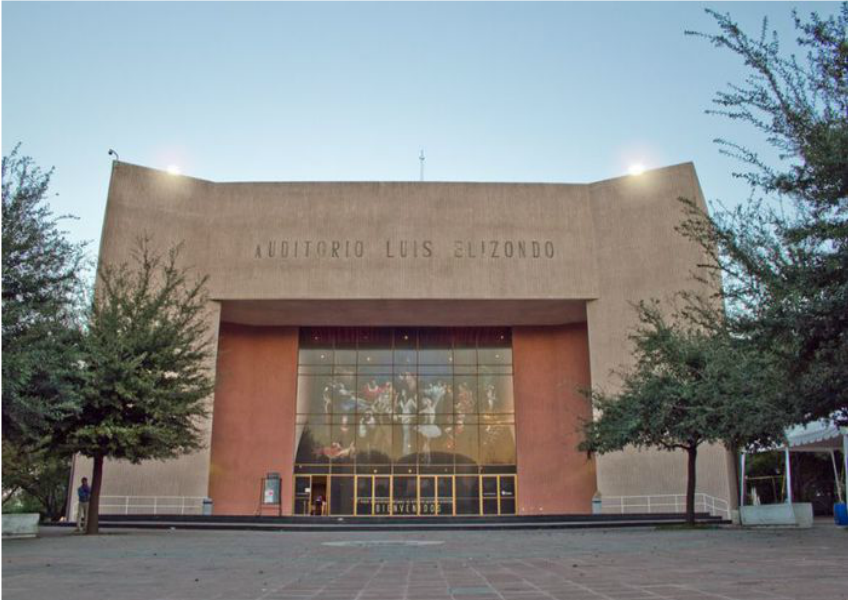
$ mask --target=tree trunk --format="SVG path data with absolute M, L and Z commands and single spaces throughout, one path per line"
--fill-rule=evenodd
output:
M 691 526 L 695 524 L 695 500 L 696 476 L 697 444 L 687 448 L 688 460 L 688 472 L 686 498 L 686 523 Z
M 58 522 L 64 513 L 66 500 L 64 488 L 54 491 L 50 494 L 47 505 L 47 509 L 49 518 L 52 522 Z
M 61 516 L 63 508 L 63 502 L 61 506 L 54 490 L 50 490 L 41 495 L 32 495 L 39 500 L 44 510 L 44 515 L 47 521 L 52 522 L 58 521 L 58 518 Z
M 86 529 L 86 535 L 99 534 L 99 505 L 104 457 L 98 454 L 94 456 L 94 464 L 92 478 L 91 493 L 87 518 Z

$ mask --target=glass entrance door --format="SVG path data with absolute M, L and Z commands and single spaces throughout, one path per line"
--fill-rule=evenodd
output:
M 439 476 L 437 480 L 438 514 L 445 516 L 452 516 L 454 513 L 453 478 L 449 476 Z
M 391 494 L 390 477 L 386 476 L 359 475 L 356 479 L 356 490 L 357 494 L 356 503 L 356 516 L 387 516 L 391 514 Z
M 390 477 L 384 476 L 376 476 L 374 479 L 374 515 L 379 516 L 389 516 L 391 513 L 391 494 Z
M 418 514 L 424 516 L 435 515 L 437 511 L 436 488 L 436 476 L 423 476 L 419 478 L 419 509 Z
M 450 476 L 395 477 L 375 475 L 358 475 L 356 479 L 356 516 L 418 515 L 423 516 L 433 516 L 437 515 L 454 516 L 454 478 Z
M 507 514 L 512 515 L 516 514 L 515 478 L 514 476 L 499 476 L 499 488 L 500 514 L 506 515 Z
M 417 515 L 417 478 L 413 476 L 394 476 L 392 479 L 392 515 Z
M 369 516 L 374 514 L 373 476 L 359 476 L 357 479 L 357 484 L 356 488 L 357 492 L 356 515 L 361 516 Z
M 511 475 L 495 475 L 485 476 L 481 477 L 482 483 L 481 506 L 483 515 L 509 515 L 516 514 L 515 481 L 515 476 Z
M 423 475 L 416 476 L 364 475 L 346 476 L 339 478 L 331 477 L 330 513 L 317 509 L 318 498 L 322 496 L 326 504 L 327 476 L 300 475 L 295 477 L 295 515 L 320 514 L 370 516 L 438 516 L 471 515 L 507 515 L 516 514 L 516 481 L 514 475 L 492 475 L 479 476 Z M 355 487 L 355 500 L 351 497 Z
M 498 490 L 498 476 L 482 476 L 482 515 L 499 515 Z
M 304 516 L 309 515 L 311 507 L 311 476 L 295 476 L 295 485 L 294 514 Z

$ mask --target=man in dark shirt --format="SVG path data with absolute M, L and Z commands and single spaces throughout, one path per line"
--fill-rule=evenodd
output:
M 76 521 L 76 530 L 80 532 L 84 531 L 87 523 L 87 519 L 91 490 L 88 484 L 87 477 L 82 477 L 81 486 L 77 489 L 78 497 L 78 507 Z

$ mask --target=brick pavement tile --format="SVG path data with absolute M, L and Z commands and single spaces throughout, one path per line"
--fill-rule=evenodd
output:
M 607 592 L 603 595 L 614 600 L 638 600 L 647 599 L 658 600 L 658 597 L 654 594 L 646 592 L 642 592 L 622 594 L 611 594 Z
M 700 592 L 696 590 L 685 590 L 666 596 L 669 598 L 675 600 L 727 600 L 728 596 Z
M 654 593 L 646 590 L 642 590 L 635 588 L 628 588 L 609 590 L 611 589 L 605 589 L 591 588 L 595 591 L 598 591 L 617 600 L 625 600 L 629 598 L 650 596 L 657 597 Z
M 284 534 L 253 532 L 128 531 L 89 538 L 46 530 L 41 540 L 3 544 L 3 593 L 7 600 L 89 600 L 92 596 L 112 600 L 403 600 L 819 600 L 848 600 L 848 576 L 840 567 L 848 562 L 846 535 L 832 527 L 818 527 L 804 531 L 745 531 L 729 529 L 696 532 L 643 530 L 536 532 L 425 532 Z M 438 547 L 376 546 L 324 547 L 325 541 L 413 539 L 438 540 Z
M 569 591 L 555 592 L 551 592 L 551 597 L 555 598 L 558 600 L 597 600 L 604 597 L 589 590 L 567 590 Z
M 502 591 L 511 592 L 536 591 L 537 587 L 525 581 L 520 581 L 518 582 L 510 582 L 498 585 L 498 589 Z
M 723 598 L 728 598 L 734 600 L 786 600 L 787 597 L 783 596 L 779 596 L 769 593 L 762 593 L 746 591 L 740 592 L 728 591 L 717 594 L 718 597 Z

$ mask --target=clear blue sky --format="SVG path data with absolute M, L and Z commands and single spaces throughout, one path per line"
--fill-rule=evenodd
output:
M 633 161 L 651 167 L 694 161 L 707 197 L 733 203 L 747 197 L 747 189 L 730 175 L 737 164 L 720 154 L 712 139 L 723 136 L 754 145 L 761 143 L 750 131 L 705 113 L 715 92 L 730 82 L 740 82 L 744 72 L 738 58 L 682 33 L 688 28 L 714 33 L 716 27 L 698 3 L 378 4 L 208 3 L 2 3 L 2 150 L 6 155 L 19 140 L 41 166 L 56 166 L 54 210 L 80 217 L 66 227 L 73 238 L 99 242 L 110 168 L 109 148 L 115 148 L 123 161 L 159 168 L 177 164 L 185 174 L 218 181 L 357 180 L 418 180 L 418 149 L 426 149 L 426 180 L 584 182 L 622 175 Z M 765 15 L 788 43 L 793 38 L 790 3 L 725 3 L 709 5 L 732 14 L 749 32 L 757 32 Z M 838 4 L 799 4 L 801 12 L 835 13 Z

